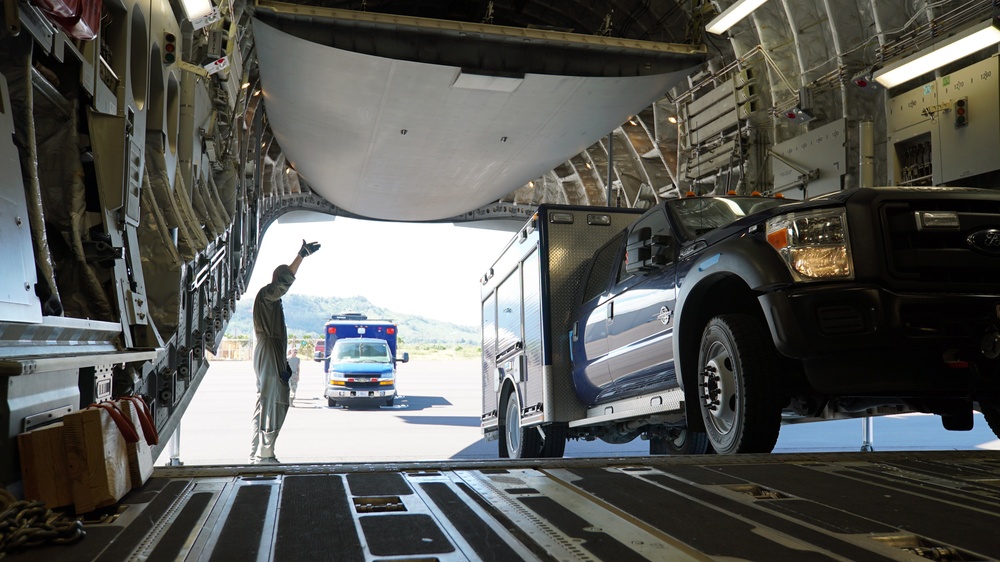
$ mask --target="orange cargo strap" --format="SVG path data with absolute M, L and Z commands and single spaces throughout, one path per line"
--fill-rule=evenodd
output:
M 138 434 L 131 420 L 127 418 L 117 405 L 110 401 L 99 403 L 94 403 L 87 407 L 95 407 L 105 409 L 109 414 L 118 427 L 126 442 L 130 444 L 138 442 L 139 439 Z
M 159 441 L 158 432 L 153 421 L 151 413 L 147 404 L 141 396 L 135 395 L 130 395 L 126 396 L 122 396 L 120 400 L 126 400 L 130 402 L 135 406 L 146 441 L 148 445 L 156 445 Z

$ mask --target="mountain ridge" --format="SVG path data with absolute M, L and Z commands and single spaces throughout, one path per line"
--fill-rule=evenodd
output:
M 478 326 L 466 326 L 416 315 L 396 312 L 376 305 L 363 296 L 343 297 L 333 297 L 295 294 L 287 294 L 282 299 L 287 328 L 290 336 L 310 338 L 319 337 L 331 315 L 347 312 L 357 312 L 365 315 L 370 319 L 387 319 L 395 321 L 399 328 L 399 336 L 403 341 L 411 343 L 458 344 L 480 345 L 480 332 Z M 226 330 L 226 337 L 236 337 L 249 334 L 252 329 L 252 298 L 245 298 L 239 301 Z

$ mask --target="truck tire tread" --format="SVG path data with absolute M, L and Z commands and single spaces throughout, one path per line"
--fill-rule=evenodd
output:
M 990 400 L 980 400 L 980 409 L 988 425 L 996 436 L 1000 439 L 1000 400 L 992 399 Z
M 567 438 L 567 426 L 560 424 L 549 424 L 544 427 L 544 436 L 539 456 L 542 458 L 560 458 L 564 455 Z
M 742 400 L 736 406 L 737 413 L 732 430 L 738 432 L 734 438 L 724 439 L 713 427 L 705 408 L 701 406 L 702 414 L 706 424 L 706 432 L 713 447 L 718 453 L 767 453 L 773 449 L 779 433 L 782 407 L 780 379 L 777 375 L 778 358 L 766 326 L 752 316 L 744 314 L 718 315 L 708 323 L 703 333 L 699 358 L 699 371 L 703 366 L 706 342 L 710 330 L 718 330 L 728 341 L 723 343 L 737 362 L 736 376 Z M 699 391 L 699 405 L 701 398 Z

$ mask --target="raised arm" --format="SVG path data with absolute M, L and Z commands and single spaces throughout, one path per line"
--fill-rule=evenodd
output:
M 291 263 L 288 266 L 294 276 L 295 275 L 304 257 L 311 255 L 320 249 L 321 245 L 317 242 L 307 243 L 303 238 L 302 245 L 298 253 Z

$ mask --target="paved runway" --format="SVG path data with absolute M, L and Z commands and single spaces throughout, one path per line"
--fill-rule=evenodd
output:
M 415 360 L 398 367 L 399 398 L 394 408 L 362 409 L 329 408 L 322 394 L 324 387 L 322 364 L 303 360 L 298 392 L 276 446 L 277 457 L 284 463 L 329 462 L 368 462 L 461 459 L 491 459 L 497 457 L 497 443 L 483 441 L 479 427 L 481 408 L 479 361 L 452 362 Z M 249 451 L 250 421 L 255 402 L 255 380 L 251 363 L 243 361 L 214 361 L 180 424 L 180 460 L 187 465 L 202 465 L 246 463 Z M 972 432 L 945 432 L 936 416 L 916 415 L 884 417 L 875 419 L 875 450 L 882 451 L 1000 448 L 1000 443 L 978 413 Z M 844 420 L 783 427 L 774 452 L 859 451 L 862 440 L 862 421 Z M 610 445 L 600 441 L 590 442 L 570 441 L 565 451 L 568 458 L 648 455 L 648 442 L 638 439 L 625 445 Z M 156 465 L 167 464 L 170 447 L 166 447 Z

